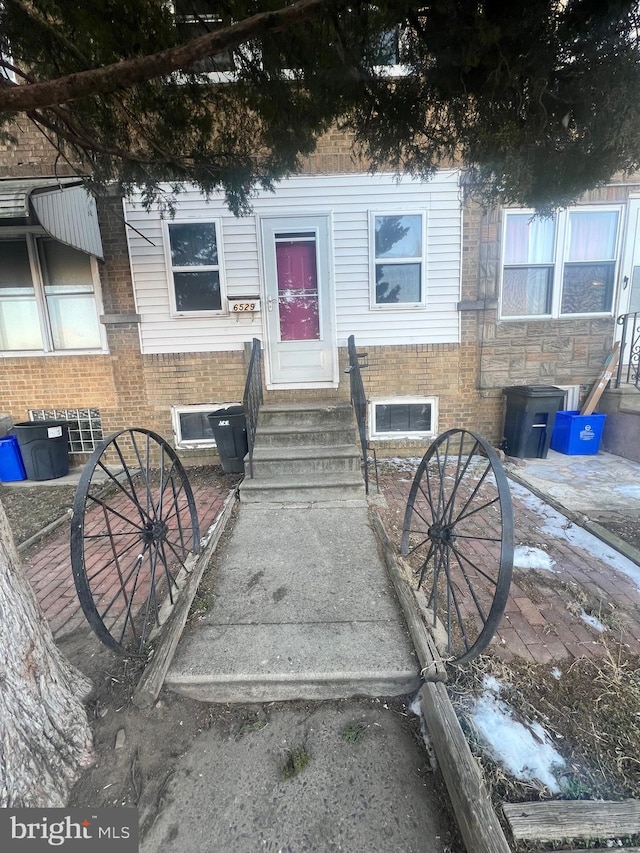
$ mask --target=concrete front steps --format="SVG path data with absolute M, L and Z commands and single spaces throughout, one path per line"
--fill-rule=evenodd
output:
M 261 407 L 253 454 L 253 479 L 246 476 L 239 489 L 242 502 L 290 502 L 363 500 L 365 496 L 364 484 L 361 471 L 361 460 L 351 405 L 342 401 L 336 402 L 266 404 Z

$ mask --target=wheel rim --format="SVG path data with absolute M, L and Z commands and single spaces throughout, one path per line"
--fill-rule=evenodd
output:
M 416 574 L 418 585 L 424 585 L 433 618 L 433 628 L 444 627 L 449 662 L 458 664 L 466 662 L 479 654 L 489 643 L 503 614 L 510 588 L 514 550 L 512 505 L 507 478 L 495 450 L 478 434 L 455 428 L 439 436 L 422 459 L 414 478 L 407 504 L 403 526 L 402 551 Z
M 117 432 L 104 439 L 88 459 L 75 494 L 71 524 L 71 562 L 77 592 L 82 609 L 94 632 L 107 646 L 121 654 L 142 655 L 154 629 L 158 627 L 165 612 L 174 603 L 187 570 L 188 555 L 198 553 L 200 545 L 198 520 L 192 490 L 183 467 L 172 448 L 156 433 L 143 429 L 133 428 Z

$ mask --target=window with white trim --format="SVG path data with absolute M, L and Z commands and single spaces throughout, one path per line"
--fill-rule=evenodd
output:
M 396 214 L 386 213 L 370 213 L 370 231 L 372 291 L 371 306 L 378 308 L 407 308 L 425 306 L 425 274 L 426 216 L 424 212 L 417 212 Z
M 437 432 L 438 408 L 438 401 L 436 397 L 394 397 L 369 400 L 369 431 L 371 440 L 408 439 L 421 439 L 433 437 Z
M 506 319 L 602 314 L 610 314 L 612 310 L 616 276 L 621 212 L 619 207 L 575 208 L 560 211 L 549 217 L 537 217 L 530 211 L 506 211 L 504 219 L 501 318 Z
M 104 343 L 99 321 L 98 275 L 94 258 L 71 247 L 51 239 L 25 234 L 0 239 L 0 350 L 7 352 L 43 352 L 104 350 Z
M 171 295 L 172 311 L 175 316 L 189 316 L 195 313 L 220 313 L 224 308 L 222 254 L 220 240 L 220 220 L 191 221 L 175 221 L 166 223 L 168 261 L 171 277 Z
M 208 403 L 183 406 L 171 406 L 172 421 L 176 447 L 180 449 L 196 449 L 216 446 L 215 438 L 207 415 L 218 409 L 231 405 L 240 405 L 237 403 Z

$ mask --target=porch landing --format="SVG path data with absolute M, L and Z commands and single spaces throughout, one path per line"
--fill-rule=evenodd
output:
M 419 666 L 372 530 L 365 501 L 350 503 L 266 504 L 240 504 L 238 518 L 217 572 L 215 604 L 199 626 L 182 639 L 164 683 L 168 688 L 202 701 L 225 703 L 402 695 L 419 687 Z
M 631 385 L 624 385 L 617 389 L 609 388 L 602 395 L 598 408 L 599 412 L 607 414 L 603 433 L 601 446 L 603 450 L 636 462 L 640 462 L 640 391 Z

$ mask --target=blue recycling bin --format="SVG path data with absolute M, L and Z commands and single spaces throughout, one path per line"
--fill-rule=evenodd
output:
M 594 455 L 598 453 L 606 416 L 606 414 L 594 413 L 582 416 L 578 410 L 557 412 L 551 443 L 551 449 L 566 455 Z
M 13 434 L 0 438 L 0 481 L 5 482 L 13 482 L 25 480 L 27 476 L 20 451 L 19 445 L 17 439 Z

